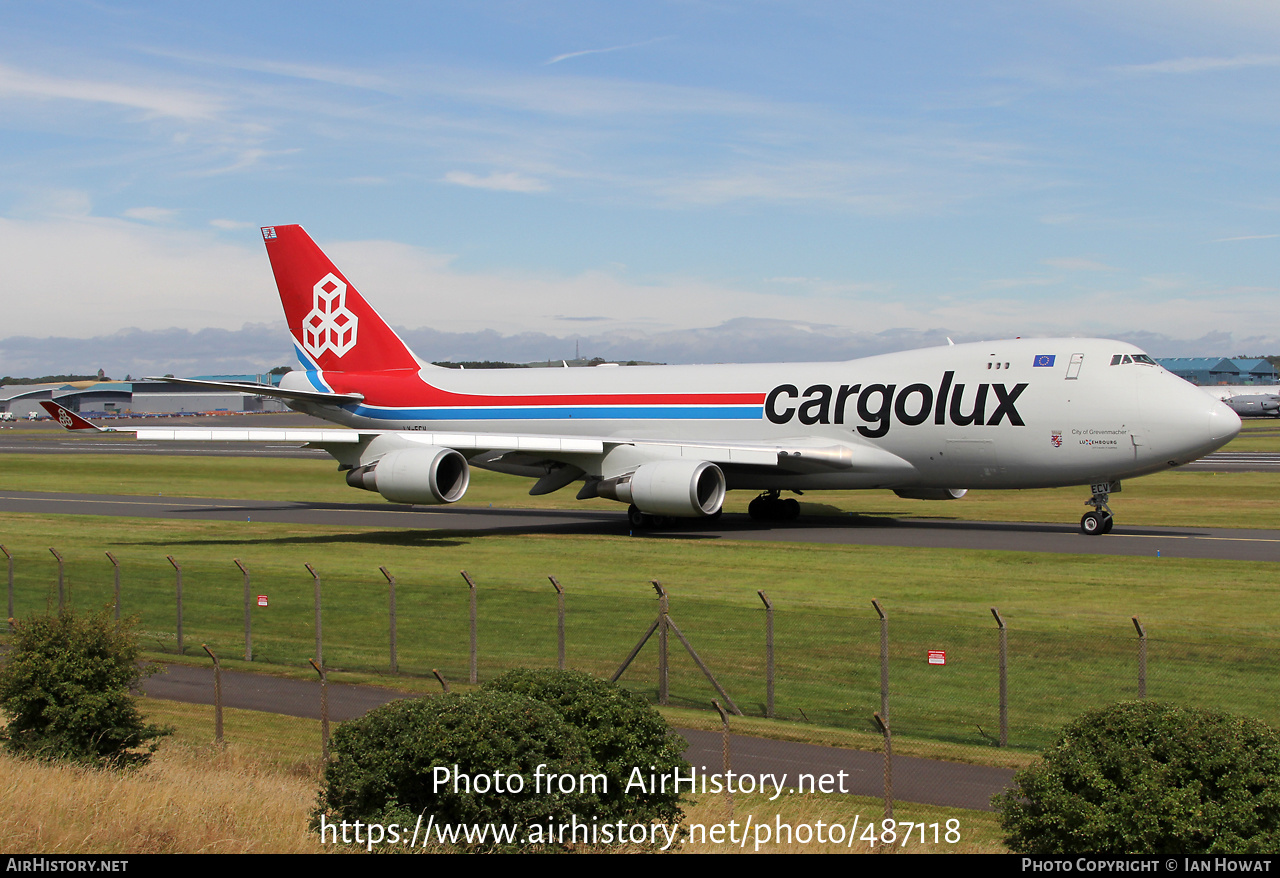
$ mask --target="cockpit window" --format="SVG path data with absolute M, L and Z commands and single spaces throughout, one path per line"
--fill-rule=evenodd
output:
M 1110 365 L 1114 366 L 1120 364 L 1122 360 L 1122 355 L 1116 354 L 1111 358 Z
M 1153 359 L 1148 355 L 1144 354 L 1136 354 L 1132 355 L 1126 354 L 1116 354 L 1111 358 L 1110 365 L 1133 364 L 1157 365 Z

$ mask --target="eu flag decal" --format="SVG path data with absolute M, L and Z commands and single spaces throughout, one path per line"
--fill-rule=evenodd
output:
M 1053 367 L 1056 355 L 1036 355 L 1033 362 L 1033 367 Z

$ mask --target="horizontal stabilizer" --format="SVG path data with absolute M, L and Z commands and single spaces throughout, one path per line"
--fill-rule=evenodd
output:
M 259 384 L 248 382 L 224 382 L 199 379 L 165 377 L 147 379 L 183 385 L 246 393 L 288 400 L 314 402 L 338 405 L 363 401 L 365 397 L 359 393 L 350 393 L 344 394 L 315 391 L 284 389 L 270 385 Z

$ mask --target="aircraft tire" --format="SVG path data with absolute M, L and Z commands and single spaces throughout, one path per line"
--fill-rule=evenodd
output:
M 1096 511 L 1087 513 L 1083 516 L 1080 522 L 1080 529 L 1083 534 L 1092 536 L 1106 533 L 1104 516 Z
M 647 530 L 652 528 L 655 522 L 653 516 L 643 512 L 633 504 L 629 506 L 628 513 L 629 525 L 635 530 Z
M 1107 514 L 1102 527 L 1102 533 L 1107 534 L 1111 532 L 1114 522 L 1114 516 Z
M 783 520 L 793 521 L 798 519 L 800 515 L 800 506 L 798 501 L 793 498 L 789 498 L 780 502 L 780 513 L 779 517 Z

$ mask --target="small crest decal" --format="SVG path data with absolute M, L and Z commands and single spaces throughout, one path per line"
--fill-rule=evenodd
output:
M 1050 439 L 1051 445 L 1056 448 L 1062 447 L 1062 431 L 1052 431 Z
M 276 231 L 274 227 L 263 227 L 261 230 L 264 240 L 265 241 L 276 239 L 277 237 Z

